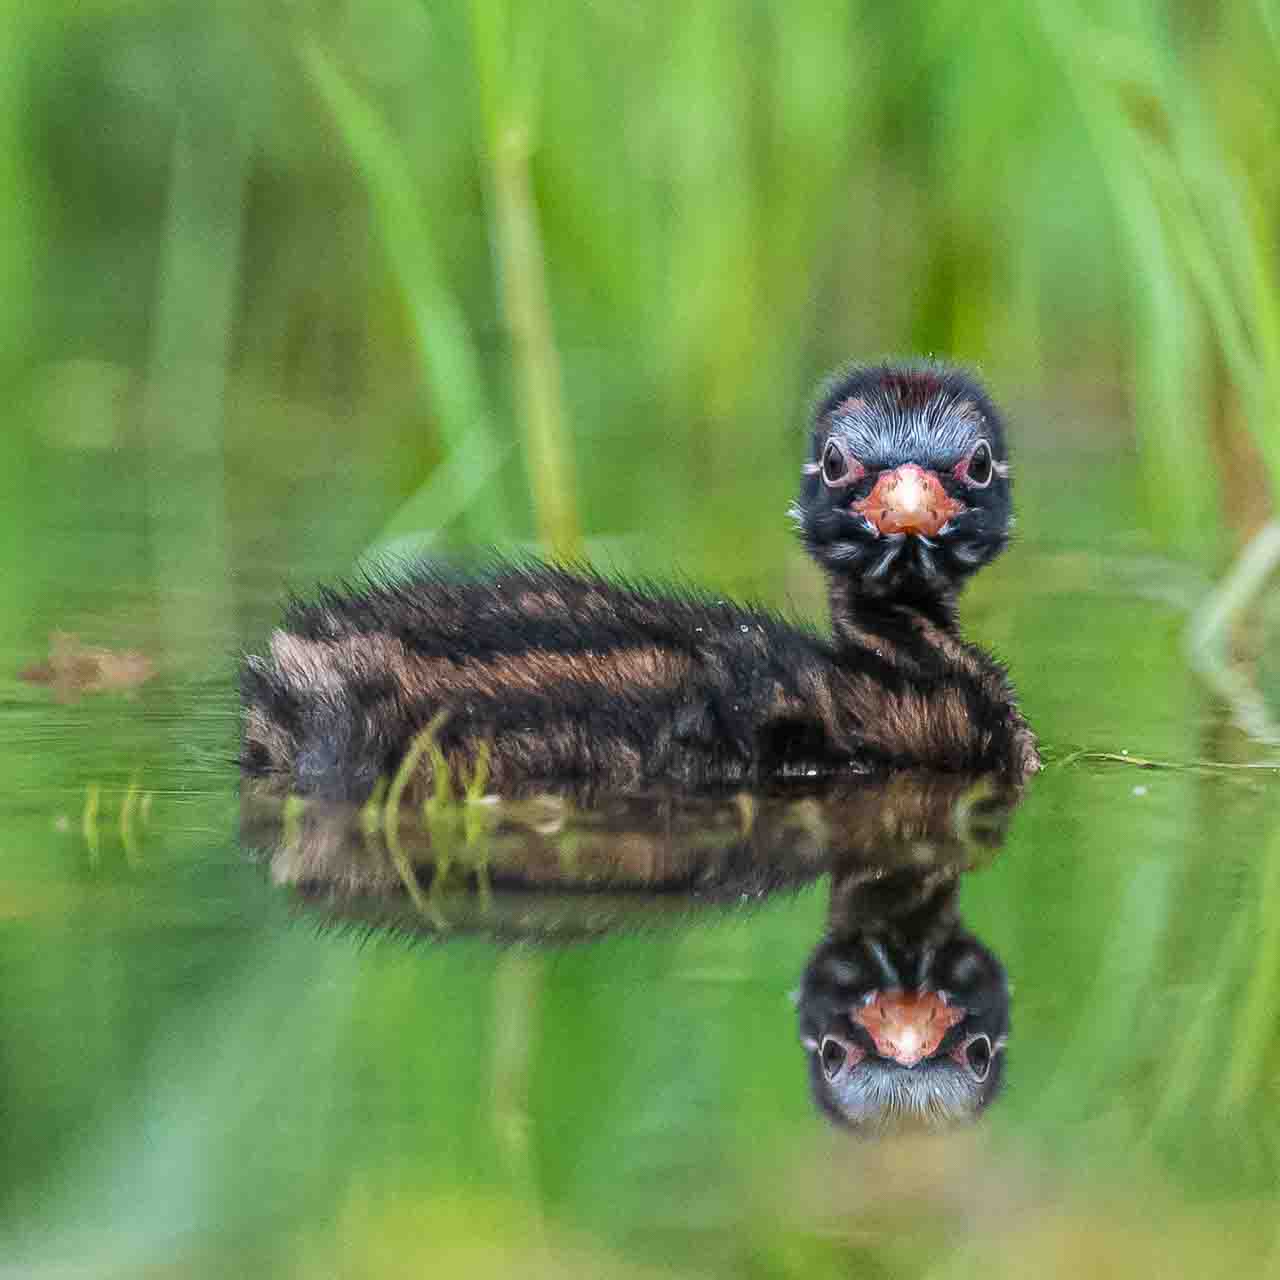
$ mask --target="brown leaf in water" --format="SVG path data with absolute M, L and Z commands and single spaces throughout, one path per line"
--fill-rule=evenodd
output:
M 155 675 L 155 665 L 147 656 L 137 650 L 117 650 L 83 645 L 75 634 L 55 632 L 50 637 L 49 659 L 19 671 L 19 678 L 25 681 L 50 687 L 59 702 L 72 702 L 86 694 L 135 689 Z

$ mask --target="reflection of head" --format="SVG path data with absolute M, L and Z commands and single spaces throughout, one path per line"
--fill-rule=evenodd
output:
M 850 808 L 841 848 L 834 859 L 828 931 L 806 966 L 797 1003 L 814 1100 L 831 1119 L 864 1134 L 950 1126 L 976 1117 L 997 1095 L 1002 1082 L 1009 1023 L 1009 991 L 1004 969 L 997 957 L 965 929 L 956 907 L 960 878 L 976 857 L 989 856 L 1000 844 L 1018 794 L 976 780 L 909 778 L 883 789 L 879 812 Z
M 934 949 L 894 948 L 871 930 L 853 937 L 823 941 L 812 957 L 804 975 L 799 1003 L 801 1037 L 809 1053 L 810 1081 L 816 1103 L 835 1121 L 872 1134 L 914 1128 L 939 1128 L 974 1118 L 996 1095 L 1001 1085 L 1009 1017 L 1009 995 L 1004 969 L 993 954 L 958 926 Z

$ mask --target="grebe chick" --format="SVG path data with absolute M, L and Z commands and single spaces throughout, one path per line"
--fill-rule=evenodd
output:
M 473 778 L 480 769 L 496 791 L 538 780 L 586 779 L 620 789 L 658 780 L 693 785 L 736 783 L 785 774 L 917 767 L 966 772 L 992 771 L 1019 782 L 1040 767 L 1033 735 L 1019 713 L 1003 667 L 959 636 L 954 599 L 968 576 L 1004 548 L 1010 519 L 1008 467 L 1001 418 L 976 380 L 957 369 L 928 363 L 854 368 L 828 382 L 816 403 L 801 493 L 793 511 L 806 544 L 828 578 L 833 630 L 830 640 L 762 610 L 689 591 L 658 591 L 606 578 L 589 569 L 501 561 L 472 576 L 423 565 L 404 578 L 294 606 L 271 638 L 269 655 L 247 658 L 243 671 L 243 772 L 269 790 L 360 803 L 430 734 L 431 746 L 412 773 L 406 797 L 424 794 L 442 759 L 453 778 Z

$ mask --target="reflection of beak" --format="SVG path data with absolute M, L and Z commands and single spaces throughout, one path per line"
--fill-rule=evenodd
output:
M 868 1002 L 853 1012 L 853 1020 L 870 1033 L 878 1055 L 910 1068 L 934 1054 L 948 1031 L 965 1017 L 966 1009 L 949 1004 L 945 995 L 937 992 L 923 991 L 909 994 L 901 991 L 876 992 Z
M 937 474 L 914 464 L 905 464 L 893 470 L 882 472 L 867 497 L 850 505 L 850 510 L 861 515 L 881 534 L 917 534 L 925 536 L 935 536 L 950 519 L 967 509 L 963 503 L 947 495 Z

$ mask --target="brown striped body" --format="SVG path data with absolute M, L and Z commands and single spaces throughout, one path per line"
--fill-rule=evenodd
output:
M 359 802 L 396 769 L 415 739 L 444 711 L 434 735 L 455 779 L 472 778 L 483 753 L 490 785 L 505 790 L 536 780 L 587 778 L 617 788 L 663 779 L 696 785 L 740 782 L 773 775 L 912 766 L 1024 776 L 1035 754 L 1001 669 L 982 653 L 912 610 L 882 605 L 828 642 L 769 613 L 687 595 L 658 595 L 585 573 L 532 565 L 507 566 L 467 580 L 426 573 L 406 582 L 296 608 L 271 640 L 269 657 L 248 659 L 245 672 L 245 769 L 287 791 Z M 433 768 L 426 755 L 414 782 L 419 791 Z

